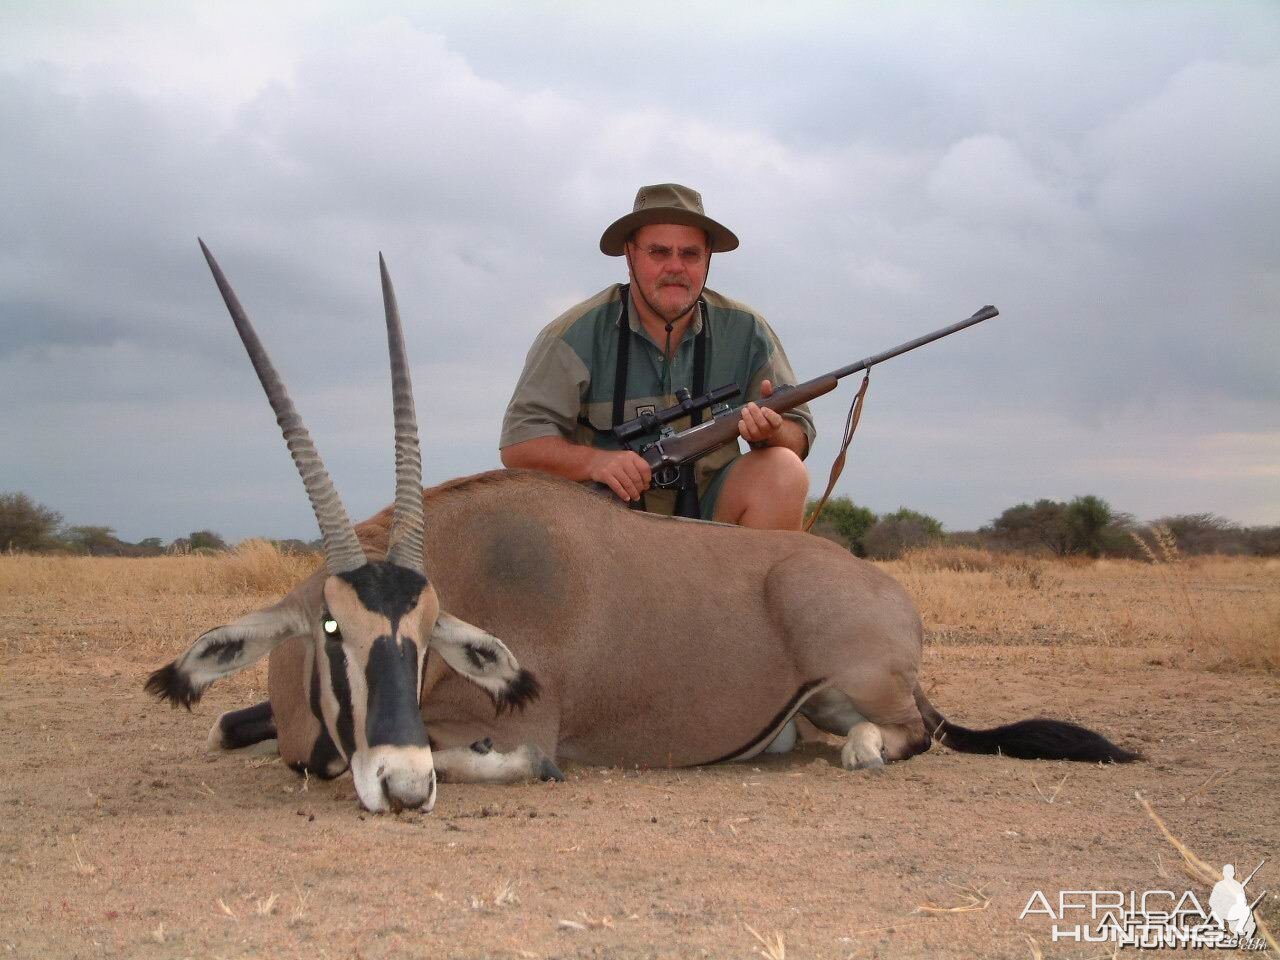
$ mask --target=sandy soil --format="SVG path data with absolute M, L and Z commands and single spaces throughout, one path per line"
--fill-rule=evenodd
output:
M 594 958 L 695 957 L 1096 957 L 1110 951 L 1049 942 L 1047 920 L 1017 918 L 1033 890 L 1189 888 L 1208 901 L 1134 797 L 1141 790 L 1177 835 L 1210 862 L 1249 868 L 1270 857 L 1251 890 L 1280 890 L 1280 693 L 1273 675 L 1190 672 L 1139 650 L 935 646 L 925 656 L 932 700 L 956 721 L 979 726 L 1040 713 L 1078 720 L 1148 754 L 1149 761 L 1127 767 L 1031 762 L 933 751 L 872 776 L 844 772 L 833 744 L 815 733 L 793 755 L 740 765 L 675 772 L 567 767 L 568 782 L 507 787 L 444 785 L 433 815 L 371 816 L 358 810 L 350 780 L 305 783 L 271 757 L 204 754 L 204 735 L 216 714 L 262 696 L 261 670 L 215 688 L 193 714 L 159 707 L 142 696 L 142 679 L 166 657 L 93 639 L 109 626 L 82 610 L 74 630 L 43 612 L 20 607 L 0 634 L 0 909 L 0 957 Z M 170 606 L 149 631 L 218 620 Z M 145 646 L 180 653 L 191 627 L 169 638 L 157 632 Z M 1280 928 L 1274 898 L 1260 914 Z

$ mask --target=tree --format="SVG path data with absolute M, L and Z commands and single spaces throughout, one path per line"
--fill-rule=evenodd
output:
M 1251 554 L 1259 556 L 1275 556 L 1280 555 L 1280 525 L 1268 527 L 1249 527 L 1245 531 L 1246 542 Z
M 897 559 L 906 550 L 927 545 L 943 538 L 943 526 L 937 518 L 903 507 L 896 512 L 882 516 L 863 537 L 868 557 L 876 559 Z
M 130 549 L 129 555 L 134 556 L 155 556 L 162 555 L 165 551 L 162 539 L 158 537 L 149 537 L 141 540 Z
M 190 551 L 202 550 L 223 551 L 227 550 L 228 546 L 218 533 L 210 530 L 201 530 L 190 533 L 189 546 Z
M 12 550 L 35 551 L 48 549 L 56 544 L 56 532 L 63 520 L 60 514 L 34 501 L 24 493 L 0 493 L 0 550 L 8 551 Z
M 1155 524 L 1165 527 L 1173 536 L 1178 549 L 1183 554 L 1236 553 L 1245 552 L 1247 539 L 1240 527 L 1231 521 L 1211 513 L 1179 515 L 1161 518 Z
M 819 519 L 812 531 L 838 542 L 860 557 L 866 556 L 864 540 L 866 533 L 877 521 L 877 515 L 868 508 L 856 505 L 849 497 L 839 496 L 830 499 L 824 507 Z M 806 503 L 805 517 L 807 522 L 817 505 L 817 500 L 811 500 Z
M 990 530 L 996 537 L 1012 546 L 1024 548 L 1043 546 L 1059 556 L 1069 552 L 1071 541 L 1070 529 L 1066 517 L 1066 504 L 1047 499 L 1041 499 L 1032 504 L 1022 503 L 1007 509 L 993 521 Z
M 118 554 L 125 545 L 115 536 L 114 529 L 108 526 L 73 526 L 66 531 L 65 539 L 75 549 L 97 556 Z
M 1063 519 L 1067 533 L 1068 553 L 1084 553 L 1093 558 L 1101 557 L 1106 541 L 1106 531 L 1112 522 L 1113 514 L 1111 507 L 1105 500 L 1093 495 L 1085 495 L 1072 500 L 1063 510 Z

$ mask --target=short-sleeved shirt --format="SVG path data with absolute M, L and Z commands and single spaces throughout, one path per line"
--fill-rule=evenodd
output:
M 576 443 L 607 449 L 621 448 L 612 434 L 617 355 L 626 287 L 616 283 L 564 313 L 543 329 L 533 344 L 505 415 L 500 442 L 502 448 L 546 436 L 559 436 Z M 652 340 L 632 310 L 628 310 L 629 344 L 623 419 L 630 420 L 645 410 L 660 410 L 675 404 L 675 389 L 694 389 L 695 338 L 706 330 L 704 389 L 708 391 L 733 383 L 743 390 L 734 405 L 761 399 L 761 382 L 766 379 L 777 385 L 794 383 L 796 379 L 779 341 L 767 322 L 748 306 L 704 288 L 703 305 L 668 363 L 663 347 Z M 720 472 L 742 453 L 737 444 L 732 442 L 697 461 L 696 474 L 700 493 L 705 493 Z M 672 513 L 675 491 L 649 490 L 644 499 L 650 512 Z M 802 426 L 811 448 L 816 432 L 806 404 L 783 415 Z M 687 416 L 670 424 L 677 432 L 691 425 Z

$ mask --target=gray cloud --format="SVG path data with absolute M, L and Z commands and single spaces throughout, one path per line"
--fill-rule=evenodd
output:
M 357 515 L 388 499 L 390 434 L 375 255 L 385 250 L 398 286 L 427 427 L 431 479 L 495 467 L 498 421 L 532 335 L 561 309 L 618 277 L 618 265 L 593 252 L 601 226 L 627 208 L 636 184 L 669 178 L 694 183 L 745 244 L 713 264 L 712 285 L 759 307 L 780 331 L 799 374 L 812 375 L 997 302 L 1004 317 L 876 372 L 867 419 L 842 490 L 877 509 L 916 505 L 958 528 L 980 524 L 1017 499 L 1095 492 L 1140 515 L 1207 509 L 1259 523 L 1280 517 L 1274 479 L 1280 272 L 1273 236 L 1280 209 L 1280 129 L 1270 105 L 1280 81 L 1280 17 L 1266 5 L 871 7 L 809 5 L 797 13 L 759 7 L 680 6 L 642 23 L 599 9 L 520 4 L 502 16 L 384 4 L 368 16 L 351 7 L 205 10 L 197 33 L 173 12 L 119 20 L 88 9 L 59 25 L 30 14 L 0 46 L 0 208 L 0 398 L 0 489 L 24 489 L 78 521 L 114 523 L 126 536 L 172 535 L 211 525 L 228 534 L 310 535 L 305 502 L 196 248 L 197 233 L 210 243 L 261 328 Z M 825 399 L 812 472 L 825 474 L 845 400 Z

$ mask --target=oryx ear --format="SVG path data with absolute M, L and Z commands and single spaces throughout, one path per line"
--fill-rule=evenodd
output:
M 522 708 L 540 695 L 540 686 L 532 674 L 520 667 L 512 653 L 500 640 L 477 627 L 441 611 L 431 635 L 429 647 L 437 651 L 451 668 L 483 689 L 493 698 L 498 712 L 517 707 Z
M 278 605 L 267 609 L 251 613 L 229 624 L 211 629 L 198 638 L 182 656 L 168 665 L 153 672 L 145 684 L 145 690 L 161 700 L 190 708 L 213 682 L 249 666 L 268 654 L 279 644 L 292 636 L 309 635 L 310 629 L 300 610 L 290 605 Z

